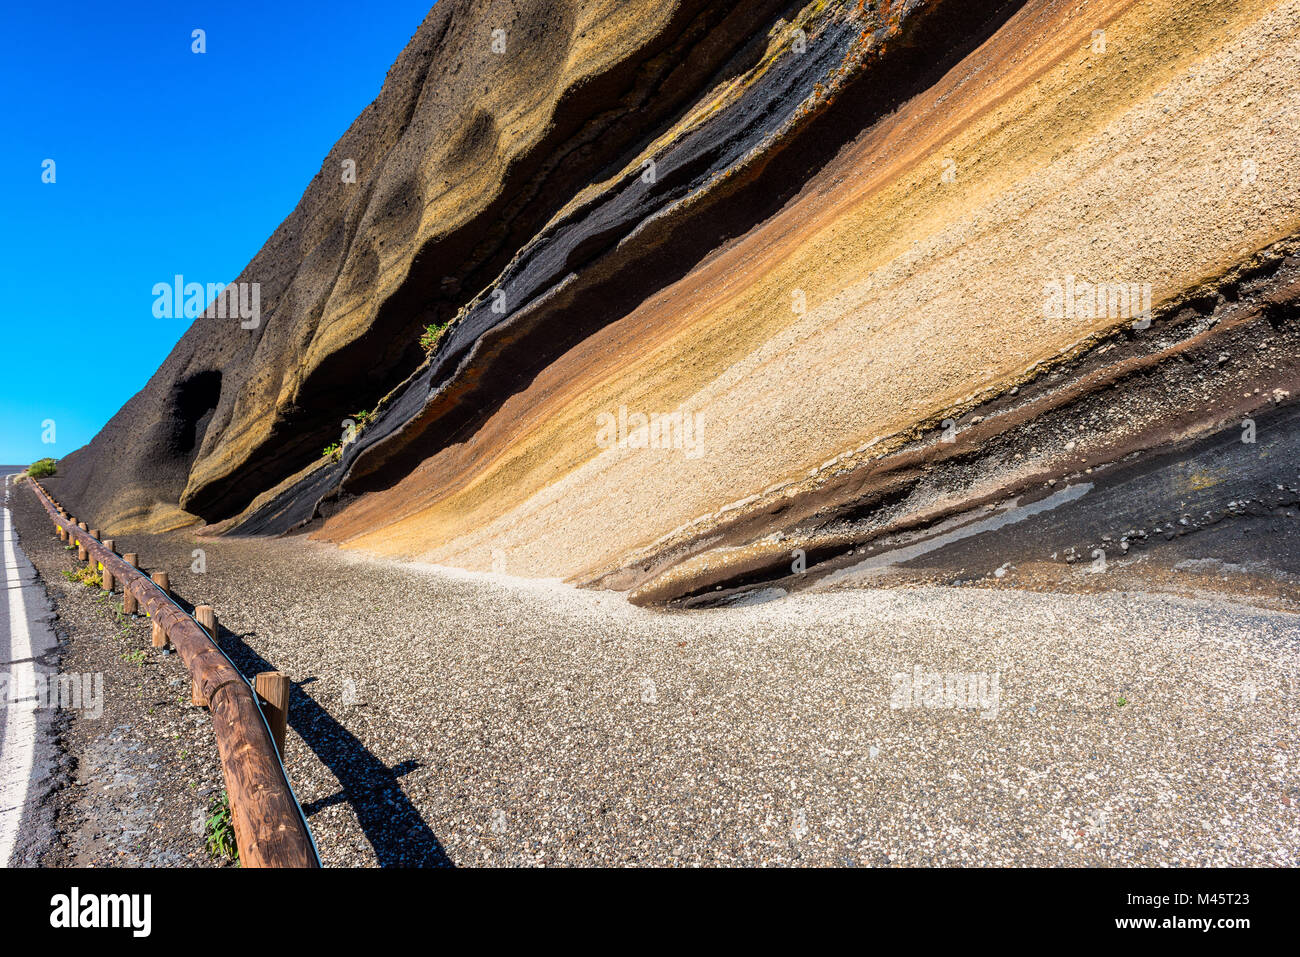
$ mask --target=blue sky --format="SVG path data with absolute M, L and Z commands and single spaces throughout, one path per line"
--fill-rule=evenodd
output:
M 231 281 L 294 206 L 334 142 L 379 91 L 386 73 L 432 6 L 432 0 L 383 0 L 379 3 L 223 0 L 211 3 L 147 0 L 135 3 L 9 3 L 0 32 L 0 96 L 3 100 L 4 147 L 0 151 L 0 323 L 0 464 L 24 464 L 45 456 L 61 457 L 85 444 L 158 367 L 189 323 L 153 317 L 152 285 L 178 273 L 204 281 Z M 191 52 L 194 29 L 206 31 L 206 53 Z M 73 358 L 95 374 L 94 385 L 73 373 Z M 53 185 L 41 182 L 45 159 L 55 160 Z M 42 442 L 46 420 L 54 420 L 54 444 Z

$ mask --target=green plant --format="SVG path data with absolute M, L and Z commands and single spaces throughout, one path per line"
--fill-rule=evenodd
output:
M 46 457 L 39 460 L 31 464 L 27 470 L 27 475 L 32 478 L 39 479 L 55 475 L 57 471 L 57 463 L 55 459 Z
M 358 429 L 365 427 L 373 417 L 373 413 L 369 411 L 363 410 L 352 415 L 351 417 L 355 422 Z
M 61 573 L 68 581 L 82 584 L 88 587 L 99 587 L 102 583 L 99 570 L 92 564 L 84 568 L 76 570 L 65 570 Z
M 129 619 L 125 614 L 122 605 L 118 604 L 111 607 L 115 617 L 115 622 L 119 629 L 117 637 L 122 640 L 130 633 L 132 625 Z
M 1116 705 L 1121 708 L 1128 704 L 1127 698 L 1121 695 L 1117 700 Z
M 227 792 L 223 790 L 219 797 L 213 797 L 209 806 L 210 816 L 206 823 L 206 842 L 210 854 L 215 857 L 225 857 L 231 860 L 238 860 L 238 850 L 234 837 L 234 831 Z
M 337 443 L 332 443 L 323 449 L 322 456 L 336 461 L 341 458 L 341 446 Z
M 427 355 L 434 352 L 441 339 L 449 327 L 450 322 L 440 324 L 431 324 L 426 327 L 419 340 L 419 344 Z
M 124 611 L 124 607 L 122 603 L 114 603 L 109 606 L 114 617 L 114 621 L 118 628 L 124 633 L 130 630 L 131 624 L 130 620 Z
M 143 666 L 146 656 L 144 650 L 138 650 L 125 653 L 120 657 L 129 663 L 133 664 L 138 668 Z

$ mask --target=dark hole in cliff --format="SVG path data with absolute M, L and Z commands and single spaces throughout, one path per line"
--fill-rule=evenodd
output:
M 200 439 L 205 432 L 220 397 L 222 377 L 221 371 L 209 370 L 188 377 L 178 383 L 173 390 L 170 421 L 173 427 L 169 440 L 169 450 L 178 456 L 187 458 L 191 457 Z

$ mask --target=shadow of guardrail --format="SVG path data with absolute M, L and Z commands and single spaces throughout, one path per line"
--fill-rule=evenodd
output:
M 308 817 L 326 808 L 346 802 L 354 809 L 363 832 L 374 850 L 381 867 L 454 867 L 438 838 L 403 791 L 399 778 L 421 767 L 414 759 L 389 767 L 369 751 L 360 740 L 303 689 L 313 678 L 292 682 L 288 722 L 304 742 L 340 782 L 342 793 L 301 805 Z M 246 642 L 257 632 L 237 634 L 219 624 L 217 642 L 245 676 L 277 669 Z M 192 612 L 193 606 L 177 598 L 177 603 Z

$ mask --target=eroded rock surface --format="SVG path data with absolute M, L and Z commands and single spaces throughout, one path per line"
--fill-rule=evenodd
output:
M 330 153 L 300 204 L 239 278 L 262 283 L 263 324 L 250 332 L 201 318 L 150 383 L 86 450 L 69 457 L 64 499 L 115 532 L 203 519 L 236 534 L 278 534 L 314 522 L 316 536 L 368 552 L 622 589 L 649 603 L 824 580 L 858 550 L 1015 497 L 1035 497 L 1147 455 L 1169 494 L 1158 508 L 1182 516 L 1174 474 L 1206 454 L 1204 443 L 1253 419 L 1295 430 L 1300 207 L 1300 1 L 961 0 L 723 4 L 625 2 L 472 4 L 442 0 L 394 66 L 381 94 Z M 1248 448 L 1215 481 L 1230 503 L 1277 485 L 1280 522 L 1300 479 L 1278 460 L 1261 469 Z M 319 454 L 358 409 L 376 411 L 337 463 Z M 428 359 L 417 342 L 423 327 L 450 324 Z M 358 183 L 338 182 L 347 158 L 357 159 Z

